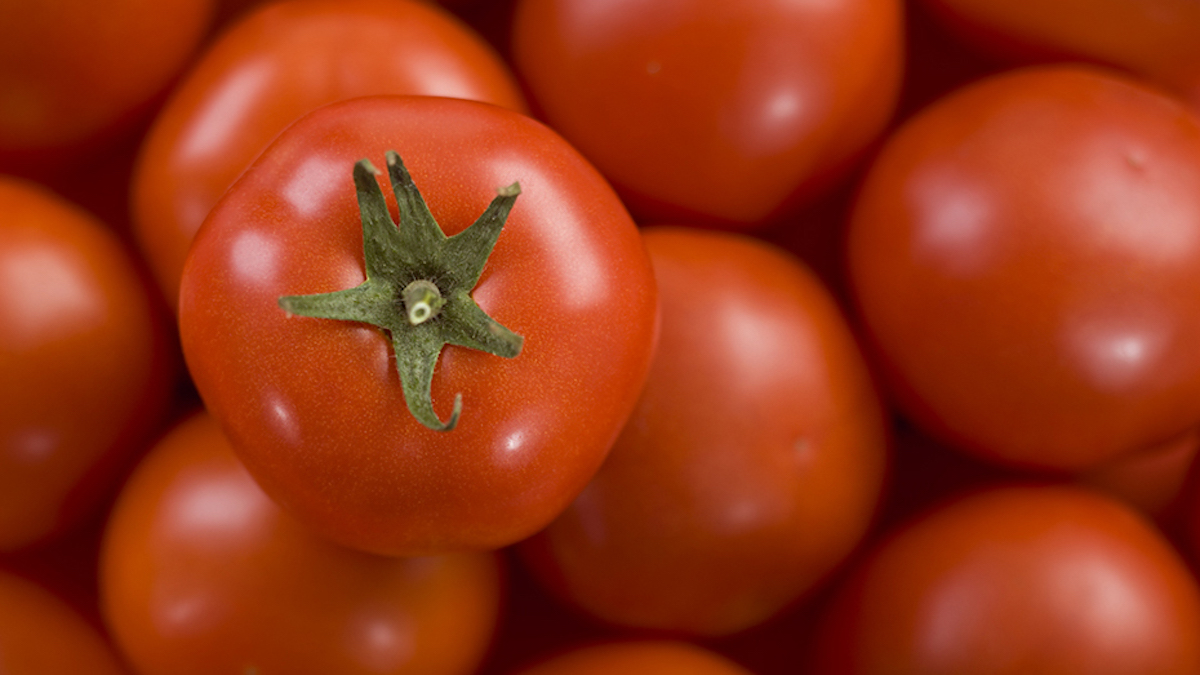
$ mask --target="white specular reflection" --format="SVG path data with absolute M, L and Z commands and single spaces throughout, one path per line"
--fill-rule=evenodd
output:
M 924 171 L 916 174 L 908 187 L 906 199 L 915 223 L 911 252 L 915 260 L 930 265 L 957 278 L 970 278 L 982 272 L 990 263 L 994 254 L 998 253 L 990 241 L 994 207 L 986 191 L 980 188 L 966 175 L 948 166 Z
M 1143 375 L 1154 370 L 1154 365 L 1167 349 L 1171 334 L 1170 323 L 1147 306 L 1133 307 L 1123 312 L 1097 310 L 1094 314 L 1082 314 L 1070 317 L 1062 323 L 1061 338 L 1064 352 L 1091 386 L 1108 393 L 1120 393 L 1143 384 Z

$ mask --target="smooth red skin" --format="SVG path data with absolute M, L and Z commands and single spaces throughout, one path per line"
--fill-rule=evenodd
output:
M 124 675 L 125 671 L 113 650 L 101 634 L 66 604 L 43 587 L 0 569 L 0 667 L 5 675 Z
M 0 550 L 14 550 L 55 536 L 82 519 L 113 486 L 119 471 L 167 410 L 174 373 L 164 325 L 151 303 L 150 290 L 136 272 L 132 259 L 111 231 L 86 213 L 34 184 L 0 176 L 0 387 Z
M 1177 519 L 1183 507 L 1184 496 L 1200 445 L 1200 428 L 1192 428 L 1177 437 L 1143 450 L 1122 456 L 1093 468 L 1079 476 L 1078 480 L 1084 484 L 1108 493 L 1138 509 L 1162 523 L 1170 523 Z
M 740 235 L 673 228 L 651 228 L 643 232 L 659 285 L 663 319 L 659 346 L 639 402 L 603 467 L 569 508 L 522 548 L 542 581 L 571 604 L 609 623 L 699 635 L 726 635 L 764 621 L 811 590 L 839 564 L 864 535 L 879 500 L 886 461 L 886 435 L 879 400 L 853 338 L 835 302 L 812 273 L 785 253 Z
M 478 100 L 524 112 L 527 106 L 509 69 L 485 41 L 443 9 L 413 0 L 295 0 L 267 5 L 236 23 L 206 51 L 161 112 L 139 157 L 133 184 L 134 233 L 168 302 L 176 308 L 182 270 L 190 244 L 208 212 L 239 175 L 286 126 L 321 105 L 356 97 L 381 94 L 431 95 Z
M 868 174 L 852 213 L 848 234 L 848 275 L 867 330 L 903 410 L 933 435 L 989 460 L 1036 468 L 1081 470 L 1175 437 L 1200 421 L 1200 314 L 1193 290 L 1200 287 L 1200 123 L 1180 104 L 1152 90 L 1084 66 L 1058 66 L 1017 71 L 980 81 L 928 108 L 893 136 Z
M 302 675 L 408 673 L 427 675 L 468 675 L 479 665 L 493 635 L 499 611 L 501 575 L 493 554 L 470 553 L 423 558 L 386 558 L 347 549 L 316 537 L 286 515 L 262 492 L 236 457 L 213 418 L 200 412 L 181 423 L 154 448 L 130 479 L 110 517 L 102 552 L 100 580 L 104 615 L 119 647 L 141 675 L 240 673 L 253 666 L 258 672 Z
M 177 75 L 205 35 L 214 8 L 212 0 L 25 0 L 0 3 L 0 116 L 0 167 L 64 161 L 70 152 L 94 146 L 128 126 Z
M 895 532 L 872 554 L 835 598 L 818 641 L 815 674 L 924 673 L 1018 674 L 1089 673 L 1186 674 L 1200 671 L 1200 592 L 1192 575 L 1161 534 L 1128 507 L 1090 491 L 1063 487 L 1006 487 L 982 491 L 943 505 Z
M 604 643 L 575 649 L 516 672 L 520 675 L 609 675 L 615 673 L 636 673 L 640 675 L 750 675 L 749 671 L 715 653 L 689 643 L 668 641 L 628 641 Z
M 497 548 L 534 534 L 571 502 L 597 469 L 631 410 L 649 365 L 657 314 L 656 284 L 639 233 L 608 185 L 577 153 L 546 127 L 522 115 L 482 103 L 420 97 L 378 97 L 341 103 L 318 110 L 286 131 L 221 200 L 198 235 L 184 272 L 180 311 L 184 352 L 198 390 L 263 488 L 304 524 L 345 545 L 385 554 Z M 406 409 L 389 342 L 381 330 L 364 324 L 288 316 L 277 306 L 278 297 L 352 288 L 364 279 L 360 221 L 351 176 L 352 164 L 365 156 L 382 167 L 387 149 L 397 149 L 446 234 L 458 233 L 480 215 L 499 188 L 519 180 L 522 191 L 472 296 L 491 317 L 524 337 L 523 352 L 513 360 L 453 346 L 444 348 L 433 382 L 433 407 L 442 420 L 449 417 L 455 394 L 463 396 L 463 415 L 453 432 L 436 432 L 419 424 Z
M 896 103 L 903 63 L 902 9 L 896 0 L 836 0 L 829 2 L 682 0 L 650 2 L 602 0 L 524 0 L 517 3 L 513 31 L 513 58 L 518 73 L 526 82 L 541 114 L 611 180 L 640 218 L 693 222 L 738 229 L 763 224 L 833 183 L 884 127 Z
M 1196 106 L 1200 105 L 1200 6 L 1188 0 L 926 0 L 926 5 L 971 47 L 1011 63 L 1053 60 L 1086 60 L 1122 68 L 1170 88 Z

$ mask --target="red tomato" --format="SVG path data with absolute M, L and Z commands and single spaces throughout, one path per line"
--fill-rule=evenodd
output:
M 121 649 L 141 675 L 175 675 L 255 672 L 300 675 L 411 673 L 423 675 L 468 675 L 478 666 L 489 643 L 498 615 L 500 579 L 496 558 L 490 554 L 457 554 L 425 558 L 394 559 L 353 551 L 319 539 L 282 513 L 249 476 L 210 417 L 199 413 L 175 428 L 141 464 L 120 496 L 107 528 L 101 562 L 101 589 L 105 616 Z
M 120 469 L 166 411 L 174 372 L 164 325 L 129 255 L 111 232 L 84 212 L 31 183 L 0 177 L 0 355 L 0 550 L 16 549 L 59 533 L 83 517 L 111 487 Z
M 447 12 L 429 4 L 406 0 L 295 0 L 267 5 L 235 24 L 201 58 L 158 117 L 139 159 L 133 186 L 135 235 L 172 307 L 178 300 L 179 280 L 190 243 L 208 212 L 234 180 L 285 126 L 323 104 L 355 97 L 379 94 L 412 94 L 474 99 L 524 112 L 524 99 L 507 67 L 485 42 Z
M 825 2 L 689 0 L 647 2 L 626 0 L 522 0 L 517 4 L 513 30 L 514 61 L 545 118 L 600 169 L 641 216 L 744 228 L 764 223 L 834 182 L 884 127 L 896 102 L 902 68 L 902 10 L 897 0 L 834 0 Z
M 520 671 L 519 675 L 609 675 L 615 673 L 626 673 L 642 675 L 750 675 L 748 671 L 719 655 L 689 643 L 664 641 L 630 641 L 605 643 L 572 650 Z
M 1088 67 L 1063 66 L 1023 70 L 993 77 L 959 91 L 916 116 L 889 140 L 868 175 L 853 211 L 848 234 L 849 279 L 867 329 L 903 409 L 932 434 L 982 457 L 1032 467 L 1082 469 L 1175 437 L 1200 421 L 1200 314 L 1193 289 L 1200 288 L 1200 122 L 1180 104 L 1152 90 Z
M 1157 81 L 1189 99 L 1194 106 L 1200 107 L 1200 5 L 1189 0 L 988 0 L 925 0 L 926 4 L 971 46 L 1010 61 L 1082 59 L 1120 67 Z
M 885 430 L 878 398 L 854 341 L 835 302 L 810 271 L 780 251 L 739 235 L 654 227 L 644 231 L 660 290 L 663 330 L 647 384 L 630 419 L 601 470 L 564 514 L 527 544 L 526 551 L 543 581 L 573 604 L 611 623 L 705 635 L 729 634 L 766 620 L 807 592 L 843 560 L 864 535 L 879 499 L 886 459 Z
M 124 671 L 112 650 L 101 635 L 64 603 L 49 592 L 29 581 L 0 570 L 0 665 L 5 675 L 123 675 Z
M 993 674 L 1067 673 L 1164 675 L 1200 673 L 1200 589 L 1179 557 L 1159 533 L 1127 507 L 1094 493 L 1066 487 L 1011 487 L 988 490 L 949 503 L 890 535 L 836 596 L 818 641 L 816 674 L 847 675 L 877 673 L 984 673 Z
M 1193 470 L 1200 445 L 1200 428 L 1192 428 L 1177 437 L 1143 450 L 1122 456 L 1093 468 L 1079 476 L 1080 481 L 1125 501 L 1162 523 L 1172 522 L 1179 514 L 1190 474 Z
M 0 3 L 0 167 L 65 164 L 70 152 L 101 143 L 143 113 L 183 66 L 204 35 L 213 9 L 213 0 L 19 0 Z
M 236 183 L 201 228 L 184 272 L 180 308 L 183 348 L 198 390 L 265 491 L 305 524 L 346 545 L 388 554 L 501 547 L 535 533 L 570 503 L 602 462 L 642 387 L 652 348 L 658 306 L 652 271 L 633 223 L 601 176 L 553 132 L 522 114 L 475 102 L 429 97 L 374 97 L 323 107 L 289 128 Z M 280 297 L 350 289 L 364 281 L 364 239 L 350 171 L 361 157 L 381 163 L 389 148 L 398 150 L 445 233 L 458 234 L 480 215 L 498 189 L 519 180 L 521 193 L 472 294 L 485 313 L 524 338 L 524 349 L 513 359 L 450 345 L 443 350 L 432 380 L 432 414 L 445 421 L 459 393 L 463 407 L 459 426 L 448 433 L 424 427 L 407 409 L 394 351 L 383 331 L 366 324 L 290 315 L 279 307 Z M 440 283 L 454 274 L 419 273 Z

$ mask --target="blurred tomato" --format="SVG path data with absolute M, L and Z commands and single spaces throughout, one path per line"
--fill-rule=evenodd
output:
M 19 548 L 61 532 L 84 516 L 112 486 L 120 469 L 146 439 L 168 408 L 175 367 L 164 324 L 151 302 L 151 293 L 125 249 L 103 224 L 33 183 L 0 176 L 0 338 L 0 550 Z
M 534 666 L 518 671 L 520 675 L 608 675 L 618 673 L 645 675 L 750 675 L 750 673 L 734 663 L 712 652 L 688 643 L 665 641 L 631 641 L 627 642 L 610 642 L 574 649 L 558 655 Z
M 523 0 L 517 4 L 513 30 L 513 59 L 545 119 L 604 173 L 639 217 L 744 228 L 761 224 L 834 183 L 882 129 L 894 108 L 902 70 L 902 10 L 897 0 L 836 0 L 798 3 L 785 0 Z
M 122 675 L 125 671 L 103 636 L 54 595 L 33 583 L 0 569 L 0 671 L 7 675 Z
M 67 154 L 99 145 L 149 110 L 149 104 L 180 71 L 203 37 L 213 11 L 213 0 L 19 0 L 0 2 L 0 170 L 12 170 L 16 167 L 53 167 L 71 158 Z
M 525 550 L 542 580 L 572 603 L 606 621 L 622 625 L 706 635 L 728 634 L 764 621 L 808 592 L 844 559 L 865 533 L 879 498 L 886 459 L 885 430 L 877 394 L 835 301 L 808 270 L 780 251 L 740 235 L 673 228 L 651 228 L 643 231 L 659 285 L 662 319 L 660 344 L 638 404 L 600 471 L 563 515 L 528 543 Z
M 1200 108 L 1200 5 L 1192 0 L 925 0 L 925 4 L 972 47 L 1011 62 L 1055 60 L 1087 60 L 1122 68 L 1167 86 Z
M 472 554 L 419 558 L 385 558 L 346 549 L 317 538 L 282 513 L 253 482 L 210 417 L 198 413 L 174 429 L 143 462 L 121 494 L 107 530 L 101 562 L 101 588 L 104 612 L 118 644 L 141 675 L 174 675 L 254 672 L 299 675 L 410 673 L 424 675 L 467 675 L 479 665 L 494 630 L 499 602 L 500 572 L 493 554 Z
M 211 208 L 238 176 L 278 133 L 299 117 L 327 103 L 362 96 L 382 94 L 411 94 L 480 100 L 523 112 L 524 99 L 504 63 L 481 38 L 443 9 L 413 0 L 292 0 L 266 5 L 237 22 L 207 50 L 173 95 L 153 126 L 138 161 L 133 188 L 134 233 L 171 307 L 176 306 L 182 268 L 191 241 Z
M 1200 672 L 1200 589 L 1178 555 L 1155 529 L 1127 507 L 1092 492 L 1067 487 L 1008 487 L 991 489 L 946 504 L 893 533 L 864 563 L 836 597 L 817 641 L 816 675 L 848 675 L 878 673 L 1027 675 L 1031 673 L 1186 674 Z
M 1064 66 L 1010 72 L 980 81 L 927 108 L 892 137 L 869 172 L 853 211 L 848 233 L 849 276 L 864 324 L 900 404 L 918 424 L 947 442 L 989 459 L 1030 467 L 1082 469 L 1175 437 L 1200 421 L 1200 307 L 1193 290 L 1200 287 L 1200 121 L 1177 102 L 1151 89 L 1091 68 Z

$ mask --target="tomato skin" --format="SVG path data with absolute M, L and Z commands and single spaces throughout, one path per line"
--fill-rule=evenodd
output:
M 495 555 L 477 553 L 406 559 L 385 558 L 346 549 L 316 537 L 284 514 L 255 484 L 210 416 L 198 412 L 173 429 L 145 459 L 123 491 L 109 521 L 101 557 L 101 587 L 104 615 L 119 646 L 142 675 L 241 672 L 251 665 L 265 673 L 413 673 L 447 675 L 471 673 L 479 665 L 496 625 L 500 598 L 500 570 Z
M 1188 0 L 1104 0 L 1100 2 L 1081 0 L 1020 0 L 1008 2 L 992 0 L 925 0 L 925 4 L 951 29 L 973 47 L 1010 63 L 1053 60 L 1086 60 L 1121 68 L 1164 85 L 1190 101 L 1194 108 L 1200 105 L 1200 7 Z
M 852 336 L 835 302 L 811 272 L 781 251 L 740 235 L 659 226 L 643 230 L 659 286 L 662 317 L 660 344 L 638 404 L 600 471 L 563 515 L 521 548 L 542 581 L 573 605 L 612 624 L 698 635 L 726 635 L 760 623 L 810 591 L 838 565 L 865 534 L 880 496 L 888 452 L 880 402 Z
M 668 641 L 628 641 L 602 643 L 568 651 L 531 667 L 518 671 L 520 675 L 603 675 L 611 673 L 637 673 L 641 675 L 749 675 L 749 672 L 718 654 L 688 643 Z
M 1079 65 L 1020 70 L 983 80 L 926 109 L 892 137 L 869 172 L 853 210 L 848 233 L 848 276 L 867 331 L 904 412 L 937 437 L 984 458 L 1029 467 L 1081 470 L 1181 435 L 1200 419 L 1200 311 L 1192 290 L 1200 286 L 1200 124 L 1183 106 L 1161 94 L 1111 74 Z
M 1186 566 L 1160 533 L 1127 507 L 1087 490 L 1063 487 L 1013 486 L 988 489 L 949 502 L 891 534 L 838 593 L 824 622 L 814 673 L 992 673 L 1195 673 L 1200 667 L 1200 592 Z
M 108 0 L 100 4 L 91 0 L 24 0 L 0 5 L 0 171 L 33 166 L 40 168 L 65 161 L 69 153 L 94 148 L 129 126 L 178 73 L 203 38 L 214 9 L 212 0 Z
M 653 345 L 658 306 L 653 275 L 638 232 L 610 188 L 578 154 L 547 128 L 523 115 L 476 102 L 424 97 L 375 97 L 340 103 L 316 111 L 288 129 L 223 198 L 200 231 L 184 272 L 180 309 L 182 345 L 197 388 L 263 489 L 306 525 L 345 545 L 385 554 L 495 548 L 523 539 L 544 526 L 575 497 L 601 463 L 643 384 Z M 523 189 L 472 295 L 484 311 L 526 340 L 521 354 L 512 360 L 453 346 L 444 348 L 433 382 L 434 409 L 445 420 L 457 392 L 463 396 L 463 416 L 453 432 L 435 432 L 419 424 L 406 409 L 388 340 L 380 329 L 358 324 L 285 315 L 277 298 L 350 288 L 364 280 L 361 228 L 350 171 L 360 157 L 382 159 L 386 150 L 397 149 L 443 230 L 452 235 L 473 222 L 500 188 L 518 180 Z
M 0 662 L 6 675 L 53 675 L 61 673 L 84 675 L 121 675 L 125 673 L 112 649 L 101 635 L 71 608 L 48 591 L 34 583 L 0 569 Z
M 175 371 L 164 323 L 128 252 L 102 223 L 37 185 L 9 177 L 0 177 L 0 342 L 0 550 L 15 550 L 57 535 L 82 519 L 112 487 L 122 468 L 166 412 Z
M 901 6 L 893 0 L 840 0 L 815 4 L 770 0 L 731 3 L 724 0 L 682 0 L 647 2 L 600 0 L 522 0 L 516 4 L 513 32 L 513 60 L 541 114 L 610 179 L 639 219 L 745 228 L 763 224 L 835 182 L 886 123 L 896 102 L 903 62 Z
M 159 116 L 140 155 L 133 186 L 134 229 L 139 245 L 152 265 L 160 287 L 173 308 L 177 303 L 180 277 L 189 245 L 207 213 L 236 178 L 283 128 L 307 112 L 328 103 L 365 95 L 396 94 L 443 96 L 480 100 L 523 112 L 526 106 L 512 74 L 486 43 L 448 13 L 426 3 L 404 0 L 298 0 L 268 5 L 235 24 L 200 59 Z

